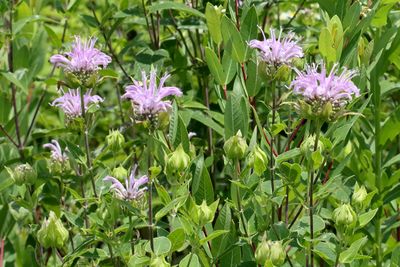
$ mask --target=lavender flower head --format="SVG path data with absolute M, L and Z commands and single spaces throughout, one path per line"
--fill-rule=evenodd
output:
M 77 117 L 81 116 L 82 110 L 81 106 L 80 91 L 79 89 L 69 89 L 66 93 L 62 90 L 62 96 L 54 100 L 51 104 L 52 106 L 56 106 L 62 109 L 69 119 L 73 119 Z M 96 95 L 91 95 L 92 89 L 89 89 L 84 95 L 84 107 L 86 112 L 91 105 L 96 105 L 101 102 L 103 102 L 103 100 L 100 96 Z
M 277 66 L 285 64 L 289 65 L 294 58 L 299 58 L 303 57 L 303 51 L 301 47 L 297 45 L 297 42 L 293 40 L 294 38 L 294 33 L 289 33 L 285 38 L 281 38 L 282 33 L 282 29 L 280 30 L 278 38 L 276 38 L 275 31 L 274 29 L 270 29 L 270 38 L 266 40 L 265 34 L 261 27 L 259 27 L 262 33 L 264 40 L 262 41 L 256 40 L 252 40 L 247 44 L 252 48 L 260 49 L 261 59 L 271 65 Z
M 355 96 L 359 96 L 359 89 L 354 84 L 351 79 L 357 75 L 357 71 L 344 69 L 339 75 L 338 73 L 339 69 L 337 64 L 335 64 L 329 74 L 327 75 L 326 67 L 323 63 L 318 65 L 314 64 L 307 67 L 305 72 L 302 72 L 295 70 L 298 76 L 292 82 L 290 86 L 295 94 L 302 95 L 307 102 L 312 102 L 316 101 L 323 102 L 330 102 L 335 107 L 342 107 Z M 320 66 L 320 72 L 318 70 Z
M 169 74 L 165 74 L 160 80 L 160 81 L 157 87 L 156 80 L 156 71 L 152 70 L 150 73 L 149 82 L 144 70 L 142 73 L 142 81 L 134 80 L 133 84 L 126 87 L 126 92 L 123 97 L 131 100 L 135 107 L 135 112 L 146 117 L 150 117 L 159 113 L 168 111 L 171 107 L 171 102 L 167 100 L 163 100 L 165 97 L 173 95 L 177 96 L 181 96 L 182 94 L 181 90 L 176 87 L 172 87 L 164 86 L 165 81 L 171 76 Z
M 45 148 L 49 148 L 51 151 L 51 159 L 54 161 L 62 163 L 67 161 L 68 160 L 68 156 L 64 153 L 62 152 L 61 147 L 59 144 L 57 140 L 52 140 L 51 143 L 44 144 L 43 147 Z
M 146 189 L 147 191 L 147 187 L 144 187 L 140 188 L 140 187 L 148 182 L 148 177 L 146 176 L 142 176 L 138 179 L 135 179 L 135 174 L 137 167 L 137 165 L 135 165 L 132 170 L 130 175 L 125 181 L 125 186 L 117 179 L 111 176 L 107 176 L 102 180 L 104 181 L 108 181 L 112 182 L 110 189 L 114 191 L 118 198 L 125 200 L 136 200 L 140 198 L 144 193 Z
M 79 36 L 75 36 L 75 41 L 72 45 L 71 51 L 63 54 L 65 55 L 58 54 L 54 55 L 50 58 L 50 62 L 57 67 L 62 67 L 65 71 L 75 73 L 90 73 L 106 67 L 111 61 L 111 57 L 105 54 L 94 47 L 96 42 L 96 38 L 91 38 L 87 40 L 82 41 Z

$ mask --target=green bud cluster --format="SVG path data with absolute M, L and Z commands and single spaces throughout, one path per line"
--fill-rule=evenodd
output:
M 350 204 L 343 204 L 337 208 L 333 211 L 333 219 L 336 225 L 340 227 L 354 227 L 355 224 L 357 220 L 357 216 Z
M 223 148 L 227 157 L 232 160 L 237 160 L 241 159 L 245 156 L 247 148 L 248 148 L 246 141 L 242 136 L 241 131 L 239 130 L 236 135 L 233 136 L 228 139 L 225 143 Z
M 262 175 L 267 168 L 268 163 L 268 159 L 266 154 L 257 144 L 250 153 L 249 156 L 249 166 L 253 168 L 255 173 L 260 176 Z
M 62 248 L 67 240 L 68 238 L 68 231 L 63 225 L 61 221 L 55 214 L 53 211 L 50 211 L 49 219 L 45 220 L 37 234 L 38 241 L 43 247 L 48 248 Z
M 107 145 L 108 145 L 110 149 L 114 152 L 116 152 L 122 148 L 124 143 L 125 143 L 125 139 L 121 132 L 117 130 L 114 130 L 110 131 L 106 138 Z
M 286 258 L 286 254 L 283 246 L 281 241 L 267 241 L 264 239 L 258 246 L 255 253 L 255 257 L 258 264 L 265 265 L 269 262 L 273 264 L 275 266 L 280 266 L 284 263 Z
M 22 164 L 18 165 L 13 171 L 11 168 L 5 167 L 7 171 L 15 183 L 15 184 L 19 185 L 26 184 L 32 184 L 36 181 L 37 175 L 36 171 L 35 170 L 30 164 L 26 163 L 27 164 Z

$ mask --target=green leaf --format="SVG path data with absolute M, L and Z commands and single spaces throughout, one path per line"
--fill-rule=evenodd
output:
M 14 73 L 8 72 L 3 72 L 1 73 L 3 77 L 4 77 L 10 82 L 14 84 L 19 88 L 23 90 L 26 90 L 25 86 L 24 86 L 16 76 Z
M 230 83 L 235 76 L 235 75 L 237 71 L 237 64 L 231 57 L 228 53 L 224 53 L 223 57 L 222 58 L 222 64 L 224 75 L 224 85 L 226 85 Z
M 224 135 L 224 130 L 222 126 L 216 122 L 208 115 L 200 111 L 194 111 L 192 114 L 192 119 L 196 120 L 209 127 L 222 136 Z
M 229 232 L 228 230 L 217 230 L 213 232 L 206 237 L 201 239 L 200 242 L 201 245 L 205 244 L 205 243 L 214 239 L 220 236 Z
M 179 266 L 180 267 L 201 267 L 201 265 L 199 261 L 199 259 L 197 255 L 192 253 L 190 253 L 187 255 L 180 261 Z
M 218 59 L 218 58 L 214 51 L 207 47 L 205 49 L 205 60 L 210 71 L 217 83 L 223 86 L 225 83 L 225 74 L 222 66 Z
M 246 100 L 243 96 L 236 93 L 232 92 L 229 96 L 226 103 L 225 110 L 224 118 L 225 136 L 226 141 L 230 137 L 234 135 L 240 130 L 243 136 L 246 137 L 247 135 L 249 123 L 249 116 L 247 108 Z
M 381 145 L 385 145 L 388 141 L 394 141 L 396 137 L 400 134 L 400 106 L 399 106 L 392 112 L 391 113 L 389 117 L 384 123 L 381 130 L 381 134 L 380 143 Z
M 366 237 L 364 237 L 352 243 L 350 247 L 346 250 L 340 253 L 339 259 L 340 263 L 352 263 L 357 256 L 358 252 L 364 245 L 367 242 L 368 238 Z
M 322 241 L 315 245 L 314 250 L 315 253 L 329 263 L 330 265 L 334 263 L 336 259 L 336 246 L 333 244 L 329 242 Z
M 256 10 L 255 6 L 252 6 L 248 11 L 241 24 L 241 27 L 240 32 L 243 39 L 246 42 L 257 38 L 257 31 L 258 19 Z M 252 49 L 247 45 L 246 44 L 245 49 L 246 58 L 249 58 L 251 55 Z
M 53 30 L 53 29 L 44 24 L 45 25 L 43 25 L 50 39 L 53 46 L 57 48 L 61 48 L 62 44 L 62 43 L 60 39 L 57 35 Z
M 158 237 L 154 238 L 154 254 L 157 256 L 161 256 L 170 252 L 172 245 L 170 240 L 166 237 L 160 236 L 162 237 Z M 151 250 L 150 243 L 149 241 L 146 245 L 145 250 L 150 253 L 152 252 Z
M 155 3 L 151 5 L 148 9 L 150 14 L 151 13 L 155 13 L 158 11 L 166 10 L 170 10 L 170 9 L 179 11 L 185 13 L 200 17 L 201 18 L 205 18 L 205 15 L 199 11 L 195 9 L 191 8 L 187 5 L 183 3 L 174 2 L 170 1 L 166 1 L 168 2 Z
M 326 58 L 328 62 L 335 62 L 336 60 L 336 51 L 334 47 L 334 42 L 332 38 L 331 34 L 328 29 L 328 28 L 324 27 L 321 31 L 319 38 L 319 49 L 322 56 Z
M 296 181 L 300 178 L 301 172 L 301 167 L 298 163 L 294 163 L 292 164 L 287 162 L 283 162 L 280 166 L 280 171 L 283 176 L 290 182 L 292 182 Z
M 276 159 L 276 161 L 278 164 L 285 161 L 289 159 L 293 159 L 293 158 L 298 156 L 302 153 L 301 152 L 299 148 L 295 148 L 295 149 L 290 150 L 280 154 L 278 156 Z
M 223 28 L 222 34 L 225 46 L 226 51 L 230 54 L 231 54 L 233 59 L 240 63 L 244 62 L 246 58 L 246 46 L 241 36 L 234 23 L 228 17 L 224 15 L 222 18 L 221 25 L 222 30 Z
M 186 153 L 190 152 L 189 151 L 189 141 L 187 129 L 182 119 L 179 115 L 178 108 L 178 107 L 175 101 L 172 106 L 172 113 L 170 119 L 169 134 L 170 142 L 173 144 L 174 148 L 178 147 L 181 143 Z
M 378 208 L 376 208 L 376 209 L 368 211 L 369 212 L 364 213 L 359 216 L 359 221 L 360 227 L 363 227 L 369 223 L 373 218 L 376 214 L 378 210 Z
M 207 204 L 211 204 L 214 200 L 214 191 L 211 180 L 210 176 L 207 169 L 204 165 L 204 158 L 202 154 L 198 159 L 196 163 L 195 170 L 193 177 L 192 186 L 192 193 L 197 204 L 201 204 L 202 200 L 206 200 Z
M 221 16 L 220 12 L 215 9 L 213 5 L 209 2 L 208 2 L 206 6 L 206 8 L 205 15 L 208 29 L 212 39 L 218 45 L 222 42 L 221 23 Z
M 171 210 L 176 209 L 177 209 L 183 205 L 186 201 L 187 196 L 186 195 L 174 199 L 168 204 L 158 211 L 154 216 L 156 221 L 158 221 L 170 212 Z
M 115 71 L 111 69 L 102 69 L 97 72 L 99 73 L 101 77 L 105 77 L 110 78 L 117 79 L 119 78 L 119 74 Z
M 392 4 L 382 5 L 377 11 L 371 23 L 372 26 L 377 27 L 382 27 L 386 25 L 387 24 L 388 14 L 394 5 L 394 3 Z
M 246 86 L 247 92 L 250 97 L 252 97 L 256 96 L 260 89 L 262 84 L 261 74 L 259 70 L 259 66 L 255 63 L 251 61 L 247 64 L 247 70 L 248 76 L 246 82 Z
M 178 228 L 173 231 L 167 236 L 168 238 L 171 242 L 172 246 L 170 250 L 172 252 L 176 251 L 181 248 L 184 244 L 186 240 L 186 237 L 185 232 L 183 228 Z

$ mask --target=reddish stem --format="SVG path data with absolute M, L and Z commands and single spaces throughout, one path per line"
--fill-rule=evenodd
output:
M 4 248 L 4 244 L 5 240 L 1 238 L 0 249 L 0 267 L 3 267 L 3 262 Z
M 302 119 L 302 121 L 300 123 L 295 129 L 291 135 L 285 150 L 285 152 L 289 150 L 290 149 L 290 145 L 293 140 L 296 136 L 298 132 L 301 127 L 302 126 L 306 123 L 306 119 Z
M 264 138 L 272 151 L 275 157 L 279 156 L 278 155 L 278 154 L 275 150 L 271 144 L 270 140 L 268 138 L 263 128 L 262 131 Z
M 329 165 L 328 168 L 327 172 L 326 173 L 323 181 L 322 184 L 325 184 L 329 179 L 329 175 L 331 170 L 333 166 L 334 161 L 332 160 Z

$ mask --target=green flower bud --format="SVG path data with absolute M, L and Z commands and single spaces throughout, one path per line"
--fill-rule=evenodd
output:
M 167 165 L 167 169 L 170 171 L 180 171 L 178 172 L 185 170 L 188 166 L 190 161 L 190 157 L 189 156 L 184 150 L 182 144 L 180 144 L 176 149 L 175 151 L 168 155 Z
M 117 152 L 120 148 L 121 149 L 125 141 L 124 136 L 117 130 L 114 130 L 110 131 L 106 138 L 107 145 L 108 145 L 113 152 Z
M 112 171 L 112 176 L 121 181 L 125 181 L 125 180 L 128 176 L 128 172 L 124 167 L 120 166 L 115 168 Z
M 300 150 L 303 155 L 306 155 L 310 153 L 310 152 L 314 152 L 315 140 L 316 136 L 314 135 L 310 135 L 303 141 L 300 147 Z M 324 145 L 322 141 L 320 140 L 318 140 L 317 146 L 317 150 L 318 150 L 322 153 L 324 149 Z
M 350 204 L 344 204 L 336 208 L 333 212 L 333 219 L 334 221 L 339 227 L 344 226 L 348 227 L 354 225 L 355 221 L 356 223 L 357 218 L 356 214 Z
M 281 242 L 279 241 L 273 241 L 270 246 L 270 259 L 273 265 L 276 266 L 280 266 L 284 263 L 286 258 L 286 254 Z
M 265 240 L 264 240 L 260 243 L 259 243 L 255 252 L 255 258 L 257 263 L 263 266 L 264 266 L 265 263 L 270 256 L 270 247 L 269 243 Z
M 213 211 L 211 207 L 208 206 L 206 201 L 204 199 L 202 203 L 200 206 L 196 206 L 198 207 L 197 212 L 198 210 L 198 214 L 199 224 L 203 226 L 204 225 L 209 222 L 211 222 L 213 221 L 215 212 Z
M 356 184 L 354 192 L 352 196 L 352 202 L 356 207 L 357 208 L 362 209 L 364 205 L 364 201 L 366 200 L 368 194 L 366 188 L 363 186 L 359 187 L 358 184 Z
M 68 231 L 63 225 L 60 219 L 58 219 L 54 212 L 50 211 L 49 219 L 45 220 L 37 234 L 38 241 L 43 247 L 48 248 L 50 247 L 55 248 L 62 248 L 64 244 L 68 238 Z
M 149 168 L 150 176 L 151 179 L 155 179 L 161 172 L 162 171 L 162 167 L 158 166 L 153 166 Z
M 160 257 L 156 257 L 152 259 L 150 263 L 150 267 L 167 267 L 172 266 L 168 263 L 167 263 L 164 257 L 158 256 Z
M 261 176 L 267 168 L 268 163 L 268 159 L 264 151 L 257 145 L 256 145 L 250 153 L 249 156 L 249 166 L 250 166 L 254 169 L 255 173 L 259 176 Z
M 288 80 L 291 72 L 291 68 L 288 65 L 284 64 L 283 63 L 276 71 L 274 77 L 274 79 L 278 81 L 282 81 L 283 82 Z
M 228 139 L 225 143 L 223 148 L 224 148 L 225 153 L 228 158 L 234 160 L 243 158 L 245 154 L 248 147 L 246 141 L 242 136 L 241 131 L 239 130 L 236 135 L 233 136 Z
M 5 167 L 8 172 L 13 180 L 14 180 L 15 184 L 19 185 L 26 184 L 33 184 L 35 181 L 37 177 L 37 173 L 36 172 L 32 167 L 32 166 L 27 163 L 25 164 L 21 164 L 19 165 L 13 170 L 7 167 Z

